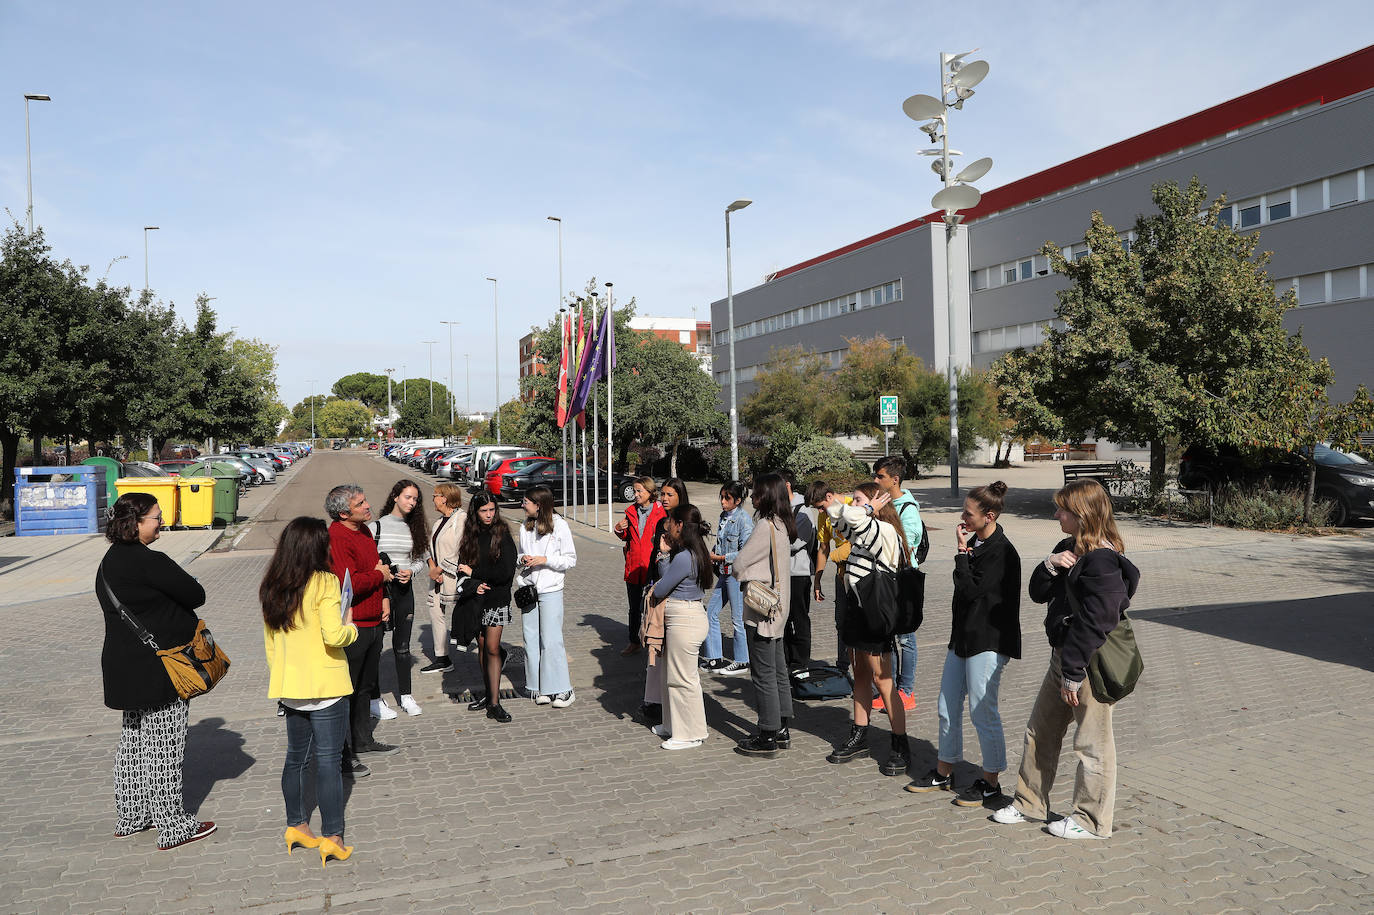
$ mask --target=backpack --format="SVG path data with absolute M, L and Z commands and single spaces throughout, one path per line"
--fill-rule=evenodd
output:
M 852 694 L 852 683 L 846 675 L 833 666 L 822 666 L 792 671 L 789 676 L 793 698 L 799 700 L 821 700 L 849 698 Z

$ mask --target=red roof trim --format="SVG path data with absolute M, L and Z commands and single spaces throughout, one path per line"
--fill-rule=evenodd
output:
M 1374 87 L 1374 45 L 1217 105 L 984 193 L 980 204 L 966 213 L 967 222 L 986 216 L 1226 133 L 1313 102 L 1325 104 Z M 780 278 L 917 228 L 920 224 L 940 219 L 938 211 L 773 273 L 771 279 Z

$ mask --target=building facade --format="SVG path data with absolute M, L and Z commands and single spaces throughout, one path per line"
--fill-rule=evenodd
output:
M 1195 114 L 985 193 L 956 236 L 953 272 L 968 287 L 956 290 L 957 318 L 952 347 L 947 322 L 945 232 L 937 212 L 795 265 L 734 296 L 736 361 L 740 398 L 752 390 L 752 379 L 774 349 L 798 345 L 821 354 L 832 370 L 843 364 L 847 337 L 883 335 L 903 342 L 929 366 L 944 371 L 951 348 L 957 364 L 985 368 L 1006 351 L 1039 343 L 1054 320 L 1055 294 L 1067 284 L 1038 252 L 1050 241 L 1072 259 L 1087 254 L 1082 238 L 1095 209 L 1128 241 L 1137 215 L 1153 210 L 1149 189 L 1158 182 L 1202 179 L 1213 198 L 1224 192 L 1230 204 L 1222 218 L 1240 229 L 1261 232 L 1260 249 L 1274 252 L 1268 270 L 1280 293 L 1295 286 L 1300 305 L 1285 317 L 1290 330 L 1299 330 L 1314 357 L 1328 357 L 1337 375 L 1332 396 L 1347 398 L 1357 384 L 1374 385 L 1374 108 L 1374 50 L 1373 46 Z M 713 373 L 727 401 L 730 369 L 725 300 L 710 306 L 715 327 Z
M 690 318 L 660 317 L 635 315 L 630 321 L 630 328 L 637 331 L 652 333 L 659 338 L 671 340 L 680 344 L 686 350 L 695 356 L 706 372 L 711 372 L 711 323 Z

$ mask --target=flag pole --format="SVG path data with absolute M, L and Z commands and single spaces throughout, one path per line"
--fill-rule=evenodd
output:
M 614 480 L 613 467 L 613 374 L 615 363 L 615 327 L 614 323 L 612 282 L 605 283 L 607 290 L 607 325 L 606 332 L 608 339 L 602 344 L 610 348 L 606 351 L 607 397 L 608 403 L 606 444 L 607 450 L 607 529 L 610 533 L 612 528 L 611 520 L 612 514 Z
M 593 498 L 591 503 L 593 512 L 593 527 L 599 527 L 600 519 L 599 483 L 600 479 L 599 468 L 599 408 L 595 380 L 590 384 L 590 395 L 593 405 L 592 436 L 592 447 L 591 451 L 593 472 Z M 592 329 L 595 336 L 597 328 L 596 299 L 593 299 L 592 310 Z M 592 371 L 596 372 L 596 366 L 592 365 Z M 604 345 L 604 341 L 598 341 L 599 345 Z M 599 347 L 593 351 L 599 351 Z

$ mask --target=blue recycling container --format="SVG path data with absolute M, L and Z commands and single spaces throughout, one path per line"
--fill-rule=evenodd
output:
M 99 532 L 99 518 L 102 507 L 98 495 L 97 476 L 105 473 L 102 467 L 77 465 L 77 466 L 25 467 L 15 468 L 14 500 L 16 535 L 26 536 L 68 534 L 93 534 Z

